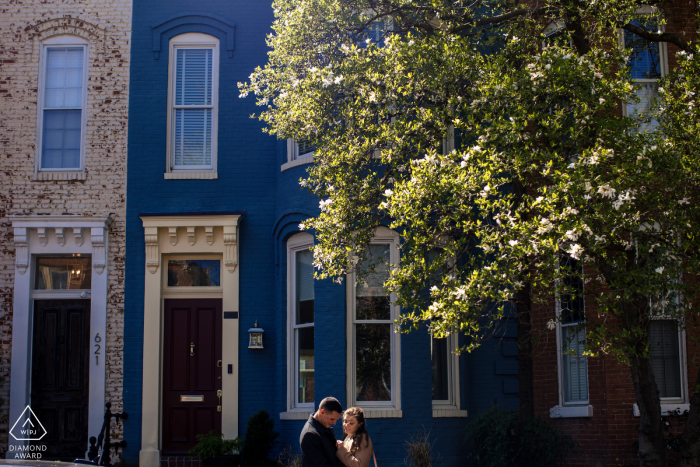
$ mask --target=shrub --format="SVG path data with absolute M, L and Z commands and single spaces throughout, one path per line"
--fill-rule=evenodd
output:
M 213 430 L 208 433 L 202 434 L 196 436 L 197 443 L 189 452 L 190 454 L 198 456 L 202 460 L 219 456 L 231 454 L 238 454 L 240 449 L 241 440 L 238 438 L 231 440 L 223 440 L 223 434 Z
M 419 432 L 413 435 L 405 444 L 408 455 L 403 462 L 409 467 L 432 467 L 436 460 L 433 456 L 432 450 L 433 446 L 429 439 L 429 433 L 424 430 L 423 433 Z
M 274 422 L 270 417 L 268 411 L 263 409 L 252 416 L 248 421 L 242 449 L 241 467 L 274 467 L 277 463 L 268 457 L 276 442 L 279 432 L 274 430 Z
M 301 455 L 293 450 L 291 446 L 288 446 L 282 450 L 276 458 L 277 467 L 302 467 L 303 464 Z
M 490 410 L 475 417 L 470 424 L 467 432 L 468 440 L 472 447 L 477 466 L 482 467 L 500 467 L 506 465 L 516 465 L 520 467 L 558 466 L 563 465 L 568 451 L 572 450 L 575 446 L 573 439 L 568 435 L 549 425 L 542 419 L 538 417 L 527 417 L 514 413 L 502 411 L 495 406 Z

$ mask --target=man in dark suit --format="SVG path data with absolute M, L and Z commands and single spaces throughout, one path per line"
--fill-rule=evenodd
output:
M 300 438 L 300 444 L 302 455 L 303 467 L 337 467 L 340 465 L 336 455 L 337 450 L 335 434 L 330 427 L 335 424 L 342 415 L 342 407 L 338 400 L 332 397 L 327 397 L 321 401 L 318 411 L 310 416 L 302 430 Z

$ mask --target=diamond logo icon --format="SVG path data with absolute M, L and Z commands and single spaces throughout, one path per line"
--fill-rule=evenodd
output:
M 37 417 L 28 405 L 12 427 L 10 433 L 16 441 L 37 441 L 42 439 L 47 433 L 47 432 Z

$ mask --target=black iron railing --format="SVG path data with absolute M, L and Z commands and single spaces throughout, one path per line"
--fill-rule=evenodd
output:
M 112 448 L 125 448 L 128 443 L 124 440 L 114 442 L 110 442 L 111 419 L 115 418 L 117 426 L 121 420 L 128 419 L 128 412 L 114 413 L 111 412 L 111 403 L 107 402 L 105 405 L 106 408 L 104 416 L 104 421 L 100 433 L 96 439 L 93 435 L 89 439 L 88 460 L 80 459 L 76 459 L 74 463 L 111 467 L 111 458 L 110 454 Z

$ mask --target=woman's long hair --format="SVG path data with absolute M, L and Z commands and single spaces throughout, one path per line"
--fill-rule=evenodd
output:
M 362 443 L 368 444 L 368 440 L 369 436 L 366 427 L 365 419 L 363 410 L 358 407 L 351 407 L 344 412 L 344 416 L 352 416 L 357 420 L 358 427 L 355 433 L 352 437 L 352 443 L 349 451 L 352 456 L 359 450 Z M 349 436 L 345 433 L 346 438 Z

